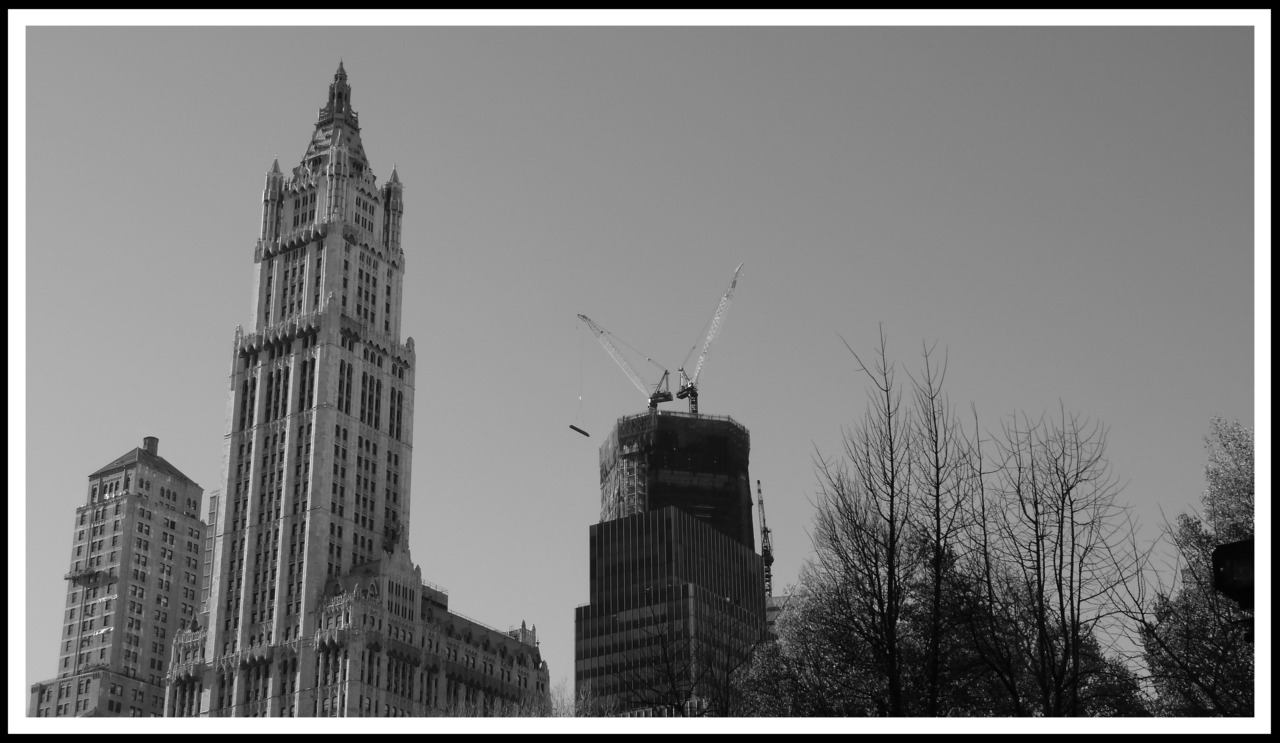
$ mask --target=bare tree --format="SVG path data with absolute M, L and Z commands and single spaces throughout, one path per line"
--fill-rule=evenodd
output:
M 578 682 L 574 692 L 568 695 L 568 703 L 572 705 L 572 714 L 556 715 L 559 716 L 594 717 L 611 717 L 619 714 L 620 708 L 615 698 L 605 694 L 597 684 L 590 680 Z M 567 712 L 569 707 L 562 703 L 557 709 Z
M 832 650 L 852 664 L 869 654 L 875 672 L 862 691 L 869 706 L 881 714 L 897 716 L 907 714 L 903 686 L 904 664 L 901 620 L 906 596 L 905 590 L 916 567 L 907 548 L 913 478 L 910 419 L 901 406 L 901 391 L 896 385 L 894 366 L 888 359 L 886 341 L 882 329 L 877 355 L 870 367 L 846 344 L 870 384 L 870 401 L 859 428 L 845 433 L 845 460 L 834 463 L 818 457 L 820 488 L 813 536 L 815 551 L 811 580 L 829 599 L 820 604 L 824 621 L 848 631 L 832 633 Z
M 621 687 L 618 696 L 620 709 L 660 711 L 662 715 L 683 716 L 696 694 L 695 642 L 685 614 L 688 607 L 683 601 L 663 601 L 632 612 L 632 621 L 617 628 L 632 635 L 624 640 L 628 645 L 621 658 Z
M 999 473 L 999 469 L 988 464 L 984 451 L 990 442 L 984 438 L 977 411 L 973 409 L 973 434 L 965 439 L 965 453 L 962 475 L 966 490 L 967 528 L 961 533 L 964 557 L 957 604 L 953 608 L 953 615 L 965 627 L 966 651 L 974 655 L 981 670 L 977 684 L 983 688 L 988 713 L 1022 716 L 1032 714 L 1026 695 L 1022 658 L 1027 654 L 1019 633 L 1016 584 L 1009 566 L 1004 563 L 999 548 L 1000 536 L 995 527 L 997 515 L 1004 506 L 991 482 Z
M 562 678 L 551 689 L 545 714 L 540 716 L 561 717 L 583 717 L 596 713 L 603 714 L 589 684 L 585 684 L 576 690 L 574 686 L 568 678 Z
M 1115 502 L 1119 487 L 1106 457 L 1106 429 L 1063 410 L 1057 420 L 1032 422 L 1027 417 L 1014 415 L 1006 422 L 999 446 L 1003 459 L 997 474 L 998 507 L 993 514 L 994 538 L 987 537 L 987 562 L 1003 566 L 990 569 L 986 594 L 995 602 L 988 613 L 1000 618 L 1010 634 L 1009 645 L 1019 651 L 1021 668 L 1009 667 L 1010 682 L 1022 675 L 1033 684 L 1037 712 L 1045 717 L 1083 714 L 1082 693 L 1090 669 L 1085 645 L 1100 638 L 1112 638 L 1125 608 L 1117 600 L 1135 574 L 1137 562 L 1124 548 L 1132 542 L 1133 525 L 1126 511 Z
M 843 458 L 815 457 L 819 486 L 813 534 L 814 557 L 801 575 L 802 600 L 778 630 L 778 642 L 752 666 L 750 691 L 759 709 L 783 714 L 962 715 L 1089 715 L 1145 713 L 1136 679 L 1113 642 L 1125 620 L 1122 599 L 1142 561 L 1132 547 L 1133 524 L 1115 499 L 1120 489 L 1106 456 L 1106 428 L 1061 410 L 1059 418 L 1033 421 L 1024 415 L 1013 415 L 995 435 L 983 431 L 975 411 L 971 436 L 962 429 L 943 390 L 948 362 L 937 363 L 931 346 L 923 349 L 922 373 L 912 378 L 912 394 L 905 406 L 882 330 L 876 356 L 867 362 L 849 348 L 869 384 L 869 404 L 859 424 L 845 432 Z M 762 703 L 772 687 L 778 702 Z
M 620 710 L 645 710 L 661 716 L 739 716 L 745 713 L 743 686 L 746 672 L 754 655 L 765 641 L 765 630 L 762 620 L 726 598 L 695 589 L 685 599 L 664 601 L 644 607 L 623 630 L 636 630 L 629 646 L 622 656 Z
M 947 365 L 945 357 L 940 365 L 934 365 L 931 347 L 923 348 L 923 371 L 919 379 L 912 378 L 914 393 L 912 454 L 912 472 L 915 478 L 912 496 L 916 499 L 911 526 L 923 568 L 922 585 L 918 587 L 925 605 L 923 626 L 925 686 L 923 714 L 936 717 L 942 710 L 943 687 L 956 675 L 944 656 L 951 654 L 958 629 L 953 613 L 944 604 L 944 597 L 954 583 L 954 574 L 961 548 L 960 537 L 965 526 L 964 514 L 969 501 L 967 448 L 943 389 Z

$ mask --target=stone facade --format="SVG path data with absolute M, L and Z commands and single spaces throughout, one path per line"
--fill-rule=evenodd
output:
M 376 561 L 364 563 L 328 581 L 311 636 L 254 652 L 242 652 L 213 664 L 213 673 L 225 677 L 217 688 L 236 690 L 230 680 L 240 675 L 243 698 L 215 700 L 215 708 L 236 716 L 393 716 L 546 714 L 548 707 L 548 668 L 541 659 L 535 630 L 522 626 L 504 632 L 449 611 L 447 591 L 424 581 L 402 544 Z M 202 680 L 206 670 L 207 630 L 195 629 L 179 633 L 174 646 L 173 675 L 176 680 L 166 713 L 175 716 L 200 715 Z M 315 687 L 303 695 L 297 687 L 298 670 L 308 655 L 316 670 Z M 298 709 L 302 700 L 310 702 L 312 709 Z

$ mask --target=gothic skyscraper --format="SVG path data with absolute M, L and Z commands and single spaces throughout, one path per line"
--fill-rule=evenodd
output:
M 232 355 L 224 455 L 225 483 L 215 536 L 212 583 L 204 629 L 204 657 L 217 671 L 201 691 L 201 712 L 233 707 L 259 679 L 278 690 L 314 673 L 315 654 L 301 651 L 316 629 L 304 619 L 315 613 L 328 579 L 376 556 L 400 537 L 409 512 L 414 356 L 412 340 L 399 340 L 403 255 L 400 244 L 401 186 L 396 171 L 379 187 L 365 153 L 345 71 L 339 65 L 302 160 L 286 175 L 275 161 L 265 176 L 260 234 L 252 252 L 256 271 L 252 317 L 247 329 L 237 328 Z M 273 708 L 292 704 L 268 692 Z
M 236 331 L 231 360 L 224 455 L 225 479 L 215 530 L 212 590 L 196 626 L 181 634 L 175 647 L 165 714 L 229 716 L 427 714 L 433 708 L 462 701 L 507 702 L 520 697 L 518 681 L 543 691 L 545 670 L 531 633 L 513 635 L 463 621 L 448 621 L 447 593 L 423 582 L 404 545 L 409 520 L 415 360 L 413 339 L 400 340 L 404 252 L 401 247 L 402 187 L 395 168 L 380 186 L 366 156 L 345 70 L 339 65 L 302 160 L 286 174 L 276 160 L 266 173 L 259 238 L 252 249 L 257 274 L 250 326 Z M 459 645 L 465 629 L 466 644 L 482 644 L 525 669 L 481 694 L 479 686 L 449 676 Z

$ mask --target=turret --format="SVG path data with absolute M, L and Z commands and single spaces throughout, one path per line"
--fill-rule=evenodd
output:
M 350 218 L 346 211 L 346 202 L 347 178 L 350 174 L 349 151 L 341 129 L 335 128 L 324 173 L 326 185 L 326 202 L 323 207 L 329 216 L 327 221 L 332 221 Z
M 274 240 L 279 237 L 284 177 L 276 157 L 265 177 L 260 238 L 264 241 Z
M 401 228 L 401 222 L 403 211 L 403 187 L 398 175 L 395 165 L 388 180 L 381 189 L 384 222 L 382 231 L 383 243 L 390 253 L 399 259 Z

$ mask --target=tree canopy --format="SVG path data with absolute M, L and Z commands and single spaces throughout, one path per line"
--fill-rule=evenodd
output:
M 1157 712 L 1166 715 L 1209 716 L 1251 716 L 1253 712 L 1254 659 L 1253 614 L 1213 588 L 1211 554 L 1217 545 L 1253 538 L 1254 530 L 1253 430 L 1237 422 L 1215 417 L 1205 438 L 1207 457 L 1202 514 L 1181 514 L 1165 529 L 1178 557 L 1174 584 L 1157 589 L 1150 607 L 1140 607 L 1138 615 L 1144 658 L 1155 689 Z

